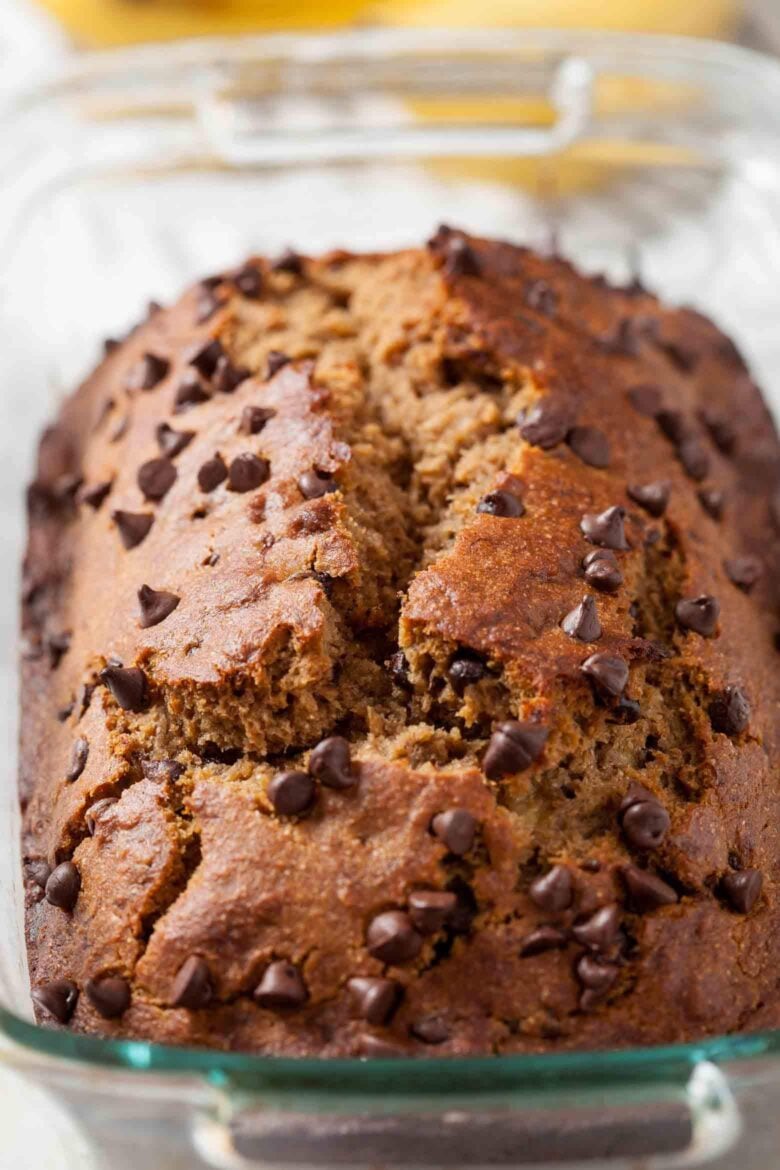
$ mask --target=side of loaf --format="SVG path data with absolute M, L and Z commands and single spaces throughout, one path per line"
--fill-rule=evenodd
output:
M 774 425 L 737 349 L 696 311 L 666 308 L 637 284 L 625 289 L 579 275 L 566 261 L 442 228 L 425 248 L 390 255 L 260 258 L 190 289 L 174 307 L 152 309 L 68 401 L 41 443 L 24 573 L 21 794 L 30 975 L 40 1021 L 85 1032 L 285 1055 L 459 1055 L 649 1044 L 780 1025 L 776 970 L 780 964 L 780 451 Z

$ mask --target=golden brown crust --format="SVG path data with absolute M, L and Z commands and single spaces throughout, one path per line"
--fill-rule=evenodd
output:
M 412 1055 L 528 1051 L 666 1042 L 777 1023 L 780 686 L 777 657 L 779 546 L 770 504 L 780 479 L 780 450 L 769 415 L 739 355 L 712 324 L 691 310 L 667 310 L 642 289 L 619 290 L 579 275 L 564 261 L 442 230 L 425 250 L 361 258 L 342 253 L 276 268 L 263 260 L 195 289 L 136 328 L 68 402 L 41 444 L 25 571 L 22 773 L 32 985 L 69 978 L 81 991 L 70 1026 L 85 1031 L 275 1053 L 368 1054 L 372 1037 Z M 131 1005 L 114 1016 L 86 984 L 110 976 L 126 981 Z M 582 559 L 602 546 L 609 543 L 601 575 L 585 574 Z M 45 896 L 41 864 L 68 866 Z M 349 740 L 350 767 L 341 746 L 310 750 L 332 734 Z

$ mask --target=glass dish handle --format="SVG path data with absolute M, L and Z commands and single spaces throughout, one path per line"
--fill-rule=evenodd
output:
M 327 1166 L 440 1167 L 473 1166 L 618 1167 L 634 1166 L 639 1158 L 645 1170 L 660 1170 L 707 1165 L 724 1156 L 737 1143 L 741 1129 L 740 1115 L 725 1074 L 714 1064 L 702 1060 L 677 1092 L 669 1093 L 669 1084 L 574 1094 L 568 1102 L 547 1105 L 493 1108 L 480 1105 L 460 1108 L 444 1105 L 407 1112 L 365 1108 L 360 1113 L 289 1112 L 248 1102 L 226 1110 L 223 1118 L 201 1113 L 195 1118 L 194 1144 L 203 1161 L 217 1170 L 253 1170 L 260 1166 Z

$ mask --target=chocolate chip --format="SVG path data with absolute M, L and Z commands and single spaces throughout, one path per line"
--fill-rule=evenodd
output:
M 112 518 L 117 528 L 124 547 L 129 550 L 140 544 L 148 534 L 152 526 L 154 518 L 151 514 L 129 512 L 116 509 L 112 514 Z
M 445 1020 L 436 1016 L 430 1016 L 410 1024 L 410 1033 L 417 1039 L 429 1045 L 438 1045 L 447 1041 L 450 1037 L 450 1030 Z
M 515 518 L 523 516 L 525 512 L 525 507 L 521 500 L 514 494 L 504 490 L 495 490 L 485 495 L 478 503 L 476 509 L 477 513 L 482 513 L 503 518 Z
M 153 389 L 157 385 L 167 376 L 171 365 L 167 360 L 152 353 L 145 353 L 137 364 L 130 369 L 125 379 L 125 388 L 130 391 L 147 390 Z
M 397 686 L 406 689 L 410 689 L 410 683 L 408 671 L 408 665 L 403 651 L 400 650 L 391 655 L 386 664 L 393 680 Z
M 601 469 L 608 467 L 610 462 L 610 448 L 608 440 L 602 431 L 596 428 L 588 426 L 575 426 L 569 432 L 567 438 L 568 445 L 581 461 L 590 466 Z
M 232 279 L 234 285 L 241 294 L 249 299 L 261 299 L 263 292 L 263 280 L 260 270 L 254 265 L 247 263 L 235 273 Z
M 478 258 L 472 246 L 463 238 L 456 236 L 452 236 L 446 240 L 444 248 L 444 259 L 443 272 L 447 277 L 466 276 L 479 276 L 481 272 Z
M 26 869 L 29 879 L 35 883 L 41 889 L 45 889 L 46 884 L 51 873 L 51 867 L 44 859 L 36 859 L 27 863 Z
M 553 927 L 542 925 L 527 935 L 521 944 L 519 953 L 521 957 L 528 957 L 540 954 L 555 949 L 561 949 L 567 945 L 567 937 L 564 932 Z
M 245 381 L 252 375 L 247 368 L 234 365 L 225 354 L 218 361 L 211 383 L 212 387 L 219 393 L 231 394 Z
M 546 281 L 539 279 L 530 283 L 525 290 L 525 302 L 528 307 L 549 317 L 554 317 L 557 303 L 556 293 Z
M 503 722 L 494 730 L 483 759 L 483 770 L 488 779 L 497 780 L 503 777 L 526 769 L 541 756 L 549 734 L 547 729 L 535 723 L 508 720 Z
M 211 396 L 197 371 L 191 368 L 184 372 L 180 380 L 174 396 L 174 410 L 176 414 L 187 408 L 208 401 Z
M 725 506 L 725 494 L 721 491 L 717 489 L 701 489 L 698 493 L 698 498 L 701 505 L 711 518 L 716 521 L 720 521 L 723 517 Z
M 75 1010 L 79 994 L 78 989 L 74 983 L 69 980 L 55 980 L 33 989 L 31 994 L 34 1002 L 37 1006 L 61 1024 L 66 1024 L 71 1018 Z
M 270 466 L 268 461 L 249 452 L 244 452 L 235 457 L 230 464 L 228 472 L 228 488 L 233 491 L 243 493 L 256 489 L 268 480 L 270 473 Z
M 224 302 L 222 297 L 218 294 L 216 286 L 203 280 L 199 286 L 196 295 L 196 311 L 195 318 L 197 324 L 205 324 L 222 306 Z
M 690 437 L 685 439 L 677 446 L 676 453 L 679 460 L 688 476 L 696 481 L 700 481 L 706 478 L 710 469 L 710 456 L 698 438 Z
M 640 385 L 629 389 L 628 396 L 630 403 L 637 412 L 648 417 L 656 417 L 662 408 L 662 392 L 654 385 Z
M 657 518 L 662 516 L 666 511 L 670 496 L 670 484 L 664 480 L 643 485 L 629 485 L 626 490 L 629 497 L 652 516 Z
M 176 468 L 168 458 L 156 458 L 143 463 L 137 472 L 137 479 L 138 485 L 145 498 L 152 501 L 159 501 L 164 497 L 173 485 L 177 477 Z
M 698 350 L 681 340 L 664 340 L 659 343 L 661 348 L 665 351 L 675 365 L 684 373 L 690 373 L 698 363 L 700 355 Z
M 682 629 L 694 632 L 703 637 L 711 637 L 716 633 L 720 609 L 720 605 L 716 598 L 709 595 L 701 595 L 697 598 L 680 600 L 675 607 L 676 620 Z
M 58 865 L 51 873 L 46 883 L 45 890 L 46 899 L 50 904 L 67 912 L 71 911 L 75 906 L 81 886 L 81 877 L 79 871 L 73 862 L 67 861 Z
M 585 642 L 593 642 L 601 638 L 602 628 L 598 616 L 595 600 L 589 596 L 585 596 L 580 603 L 563 618 L 561 625 L 564 632 L 570 637 Z
M 534 904 L 546 912 L 553 913 L 565 910 L 571 906 L 574 894 L 571 873 L 565 865 L 555 865 L 545 874 L 534 879 L 529 888 L 529 895 Z
M 227 478 L 228 472 L 227 466 L 221 456 L 217 453 L 214 457 L 202 464 L 198 472 L 198 483 L 201 490 L 205 493 L 210 493 Z
M 638 324 L 632 317 L 624 317 L 618 321 L 610 331 L 597 339 L 598 344 L 608 352 L 625 356 L 636 356 L 639 352 Z
M 218 339 L 214 338 L 198 342 L 185 353 L 185 361 L 199 372 L 205 379 L 210 379 L 215 372 L 218 362 L 225 354 L 224 347 Z
M 267 785 L 267 795 L 275 812 L 281 816 L 294 816 L 307 812 L 313 806 L 316 796 L 316 786 L 314 780 L 308 773 L 294 770 L 276 774 Z
M 718 449 L 725 454 L 732 454 L 735 448 L 737 435 L 734 425 L 728 418 L 711 408 L 705 407 L 699 411 L 699 417 L 708 430 L 713 441 Z
M 763 884 L 763 877 L 760 871 L 753 869 L 746 869 L 739 872 L 726 875 L 720 883 L 720 891 L 734 911 L 746 915 L 753 907 L 759 898 Z
M 180 968 L 173 982 L 170 1001 L 172 1006 L 193 1010 L 197 1010 L 206 1007 L 211 1000 L 213 991 L 209 969 L 205 961 L 197 955 L 190 955 Z
M 669 815 L 664 807 L 653 797 L 646 799 L 638 800 L 625 807 L 620 818 L 623 832 L 630 845 L 645 850 L 659 848 L 666 836 L 671 824 Z
M 327 787 L 342 790 L 352 787 L 358 782 L 358 774 L 351 766 L 350 746 L 347 740 L 340 736 L 331 736 L 320 742 L 310 753 L 308 767 L 310 774 Z
M 464 649 L 456 653 L 449 665 L 447 673 L 454 688 L 460 692 L 465 686 L 475 684 L 482 680 L 487 673 L 487 668 L 483 659 L 471 651 Z
M 330 475 L 312 468 L 301 475 L 298 481 L 299 488 L 305 499 L 309 500 L 318 498 L 338 490 L 338 485 Z
M 373 1035 L 365 1034 L 356 1037 L 356 1054 L 363 1059 L 392 1059 L 404 1057 L 408 1054 L 406 1049 Z
M 624 690 L 628 682 L 629 676 L 628 664 L 622 658 L 602 653 L 596 653 L 585 660 L 580 668 L 599 692 L 610 698 L 618 698 Z
M 292 249 L 286 248 L 275 260 L 271 261 L 270 266 L 271 270 L 275 272 L 285 272 L 290 274 L 299 276 L 303 274 L 303 258 Z
M 178 779 L 185 771 L 184 765 L 173 759 L 156 760 L 152 759 L 142 759 L 141 764 L 142 772 L 145 778 L 161 783 L 171 783 Z M 231 750 L 223 749 L 223 755 Z M 203 758 L 207 758 L 204 748 Z
M 473 847 L 477 826 L 477 822 L 470 812 L 464 809 L 449 809 L 435 815 L 431 823 L 431 828 L 435 836 L 439 838 L 450 852 L 457 856 L 465 855 Z
M 751 707 L 747 696 L 741 687 L 734 685 L 729 685 L 716 694 L 709 707 L 709 715 L 711 724 L 714 730 L 730 736 L 738 736 L 748 728 L 751 716 Z
M 391 964 L 401 964 L 412 960 L 418 956 L 422 947 L 422 937 L 415 929 L 412 921 L 407 913 L 395 909 L 378 914 L 369 924 L 366 936 L 367 949 L 372 956 L 383 962 Z
M 612 903 L 598 909 L 589 917 L 585 921 L 575 924 L 572 929 L 572 933 L 576 941 L 592 950 L 599 952 L 607 951 L 617 939 L 620 922 L 620 910 L 616 903 Z
M 195 431 L 177 431 L 164 422 L 156 427 L 156 436 L 159 447 L 163 455 L 171 459 L 177 455 L 186 448 L 195 436 Z
M 582 561 L 586 581 L 595 588 L 603 592 L 613 593 L 617 591 L 623 583 L 624 579 L 613 553 L 606 549 L 596 549 L 586 555 Z
M 664 906 L 677 903 L 679 899 L 675 890 L 655 874 L 632 865 L 626 865 L 619 870 L 626 887 L 630 909 L 637 913 L 642 914 Z
M 457 905 L 457 899 L 455 894 L 449 891 L 419 890 L 410 894 L 408 902 L 410 918 L 415 928 L 423 934 L 434 934 L 441 930 L 455 910 Z
M 667 409 L 663 409 L 655 412 L 655 418 L 660 429 L 671 442 L 678 445 L 691 436 L 691 425 L 681 411 Z
M 357 1014 L 373 1026 L 380 1026 L 385 1024 L 391 1019 L 403 996 L 403 987 L 394 980 L 385 978 L 357 976 L 348 980 L 347 987 L 353 999 Z
M 746 592 L 750 592 L 763 573 L 763 563 L 758 557 L 747 555 L 725 560 L 724 565 L 725 572 L 734 585 Z
M 626 550 L 630 547 L 626 539 L 624 523 L 625 517 L 625 510 L 618 506 L 613 506 L 600 513 L 588 513 L 583 516 L 580 525 L 581 530 L 586 539 L 593 544 L 615 550 Z
M 107 357 L 116 350 L 118 349 L 121 344 L 120 340 L 110 337 L 106 337 L 103 342 L 103 348 L 104 356 Z
M 71 634 L 65 630 L 60 632 L 47 634 L 45 640 L 45 645 L 49 660 L 49 664 L 52 669 L 56 669 L 63 657 L 70 647 L 71 638 Z
M 172 592 L 154 590 L 144 583 L 138 591 L 138 599 L 140 607 L 140 613 L 139 624 L 142 629 L 149 628 L 163 622 L 177 607 L 181 599 Z
M 588 954 L 581 956 L 576 966 L 576 975 L 583 986 L 600 997 L 606 994 L 616 981 L 618 973 L 618 968 L 614 963 L 604 962 Z
M 146 704 L 147 692 L 147 685 L 146 676 L 141 668 L 128 668 L 110 665 L 101 671 L 99 677 L 122 709 L 135 712 L 142 711 Z
M 130 986 L 126 980 L 120 977 L 111 976 L 98 979 L 90 979 L 85 983 L 84 991 L 86 996 L 96 1010 L 103 1018 L 110 1019 L 118 1018 L 126 1011 L 130 1004 L 131 996 Z
M 641 708 L 640 703 L 625 696 L 621 696 L 611 708 L 609 722 L 624 725 L 632 725 L 636 723 L 641 716 Z
M 94 835 L 96 825 L 105 811 L 118 802 L 118 798 L 114 797 L 107 797 L 99 800 L 92 804 L 87 810 L 85 814 L 85 822 L 90 835 Z
M 255 1001 L 263 1008 L 274 1011 L 299 1008 L 308 1000 L 308 992 L 300 972 L 296 966 L 284 960 L 277 960 L 270 963 L 253 994 Z
M 83 738 L 79 738 L 73 743 L 70 756 L 70 761 L 66 775 L 66 779 L 70 782 L 75 782 L 83 772 L 87 762 L 89 751 L 89 745 L 87 740 Z
M 97 511 L 110 492 L 112 487 L 112 481 L 108 480 L 88 486 L 82 486 L 77 493 L 77 502 L 86 504 Z
M 569 410 L 559 405 L 543 400 L 528 411 L 519 415 L 517 421 L 522 438 L 532 445 L 548 451 L 564 441 L 571 428 L 571 415 Z
M 291 359 L 288 355 L 280 351 L 272 350 L 268 353 L 267 362 L 266 380 L 272 379 L 277 372 L 286 365 L 290 363 Z
M 243 408 L 239 430 L 243 433 L 250 435 L 254 435 L 260 433 L 264 427 L 267 421 L 275 415 L 274 410 L 253 405 L 249 405 Z

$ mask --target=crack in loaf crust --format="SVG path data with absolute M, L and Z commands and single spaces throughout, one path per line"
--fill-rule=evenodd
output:
M 67 403 L 41 444 L 24 578 L 22 801 L 31 976 L 40 1019 L 84 1031 L 274 1053 L 341 1055 L 512 1052 L 678 1041 L 710 1033 L 777 1025 L 778 905 L 778 550 L 780 454 L 772 423 L 737 351 L 708 321 L 690 310 L 667 310 L 641 288 L 618 289 L 581 277 L 564 261 L 442 229 L 426 248 L 387 256 L 261 259 L 190 290 L 173 309 L 154 309 Z

